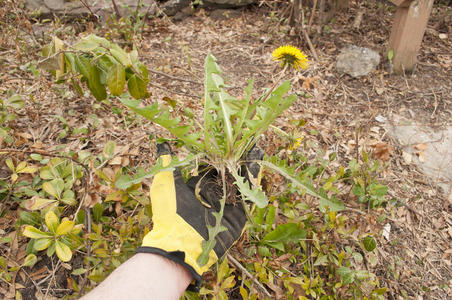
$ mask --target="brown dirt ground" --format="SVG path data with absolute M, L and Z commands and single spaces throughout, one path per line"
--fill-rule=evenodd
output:
M 336 73 L 334 65 L 336 57 L 342 47 L 349 44 L 372 48 L 381 54 L 385 53 L 394 11 L 388 3 L 374 0 L 357 3 L 353 1 L 348 13 L 339 13 L 329 25 L 330 32 L 312 38 L 320 60 L 311 62 L 310 68 L 304 72 L 291 74 L 294 81 L 293 92 L 300 93 L 307 78 L 315 78 L 313 86 L 308 91 L 310 98 L 301 97 L 277 123 L 278 127 L 291 131 L 300 131 L 314 149 L 338 153 L 339 161 L 345 164 L 355 155 L 357 138 L 359 148 L 370 150 L 377 141 L 384 142 L 395 150 L 388 160 L 383 179 L 390 187 L 390 196 L 403 202 L 402 206 L 392 206 L 386 209 L 388 217 L 385 222 L 391 225 L 390 240 L 378 238 L 378 265 L 371 270 L 378 275 L 382 285 L 389 288 L 387 299 L 402 299 L 404 294 L 408 299 L 445 299 L 452 296 L 452 205 L 433 183 L 414 167 L 404 163 L 399 146 L 387 136 L 382 124 L 374 119 L 380 115 L 387 117 L 393 113 L 415 119 L 426 126 L 439 127 L 452 126 L 452 87 L 451 83 L 452 53 L 451 12 L 444 7 L 435 7 L 425 34 L 417 68 L 413 74 L 398 76 L 388 74 L 388 61 L 383 58 L 378 70 L 365 77 L 357 79 Z M 235 92 L 239 93 L 252 76 L 255 80 L 255 90 L 260 92 L 275 81 L 279 72 L 271 58 L 271 52 L 278 46 L 289 43 L 302 48 L 311 57 L 307 44 L 296 36 L 291 36 L 289 27 L 281 22 L 281 6 L 264 2 L 262 6 L 244 10 L 239 18 L 227 20 L 211 20 L 208 11 L 200 10 L 176 23 L 167 18 L 149 20 L 138 46 L 142 60 L 151 70 L 150 89 L 153 95 L 148 101 L 163 101 L 166 96 L 199 113 L 201 106 L 203 67 L 204 57 L 209 51 L 216 56 Z M 95 106 L 92 98 L 81 99 L 75 94 L 53 84 L 50 76 L 34 77 L 23 68 L 24 64 L 39 57 L 32 54 L 44 40 L 48 41 L 51 34 L 55 33 L 67 39 L 75 37 L 75 26 L 65 24 L 53 27 L 44 27 L 43 33 L 32 35 L 24 28 L 16 34 L 27 42 L 15 42 L 3 31 L 0 43 L 0 65 L 3 71 L 0 81 L 0 91 L 13 90 L 29 98 L 14 127 L 18 148 L 30 148 L 51 151 L 62 145 L 71 150 L 87 149 L 100 152 L 106 140 L 115 140 L 118 145 L 129 145 L 130 163 L 148 165 L 155 161 L 153 145 L 149 145 L 147 135 L 167 136 L 161 128 L 144 123 L 123 130 L 123 120 L 116 118 L 102 105 Z M 66 118 L 70 127 L 79 127 L 91 123 L 94 110 L 101 120 L 101 129 L 89 133 L 84 143 L 77 135 L 61 140 L 57 138 L 62 125 L 54 116 L 59 113 Z M 363 231 L 382 230 L 383 224 L 375 222 L 375 217 L 369 216 L 360 225 Z M 269 134 L 261 143 L 269 154 L 274 150 L 279 137 Z M 23 246 L 20 240 L 14 249 L 0 249 L 9 256 L 23 259 Z M 350 25 L 359 10 L 365 11 L 360 29 L 351 29 Z M 10 228 L 14 215 L 2 218 L 2 229 Z M 0 282 L 0 294 L 11 297 L 11 288 Z M 292 120 L 306 120 L 305 127 L 294 128 Z M 52 287 L 55 291 L 67 288 L 63 282 Z M 89 23 L 80 25 L 88 31 L 92 30 Z M 447 39 L 439 39 L 439 33 L 449 34 Z M 181 78 L 201 83 L 183 82 Z M 175 77 L 162 76 L 159 71 Z

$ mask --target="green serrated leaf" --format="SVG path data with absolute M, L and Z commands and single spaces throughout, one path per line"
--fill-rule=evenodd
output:
M 246 200 L 250 201 L 256 204 L 257 207 L 261 208 L 266 207 L 268 203 L 268 199 L 264 192 L 262 191 L 260 187 L 253 187 L 253 189 L 250 188 L 248 183 L 245 178 L 238 175 L 236 171 L 232 171 L 231 173 L 235 179 L 235 183 L 238 187 L 240 192 L 245 199 Z
M 160 160 L 152 167 L 150 171 L 146 172 L 143 168 L 139 168 L 137 172 L 134 176 L 125 175 L 121 175 L 115 183 L 115 185 L 118 189 L 125 190 L 134 184 L 141 183 L 144 179 L 153 177 L 157 173 L 165 171 L 172 171 L 174 168 L 188 165 L 190 162 L 199 158 L 199 156 L 190 154 L 184 160 L 180 161 L 176 158 L 173 158 L 169 165 L 163 167 L 161 160 Z
M 319 206 L 322 212 L 325 212 L 327 207 L 331 211 L 340 211 L 344 209 L 345 205 L 341 201 L 334 197 L 333 196 L 330 200 L 324 192 L 318 192 L 311 183 L 307 182 L 306 179 L 302 179 L 298 178 L 294 170 L 292 170 L 288 167 L 282 162 L 277 160 L 279 159 L 275 157 L 268 160 L 264 160 L 259 162 L 260 164 L 269 168 L 279 173 L 289 180 L 291 180 L 292 184 L 302 189 L 302 191 L 315 197 L 319 199 Z
M 195 150 L 203 149 L 202 144 L 198 141 L 202 132 L 197 132 L 191 133 L 192 128 L 193 128 L 192 124 L 184 125 L 179 124 L 181 121 L 179 117 L 173 118 L 171 116 L 166 108 L 159 108 L 157 102 L 149 106 L 144 107 L 140 107 L 141 103 L 140 101 L 132 99 L 126 96 L 120 97 L 120 101 L 135 112 L 141 115 L 147 119 L 151 121 L 160 125 L 165 128 L 173 134 L 179 139 L 184 142 L 185 146 L 190 149 L 197 149 Z
M 285 224 L 281 224 L 277 226 L 274 230 L 263 237 L 262 242 L 268 245 L 274 247 L 276 243 L 276 245 L 280 247 L 277 243 L 297 242 L 301 240 L 306 238 L 307 234 L 306 230 L 299 228 L 297 224 L 293 223 L 287 223 Z
M 197 259 L 198 265 L 203 266 L 208 262 L 210 253 L 215 246 L 216 242 L 215 237 L 220 233 L 228 229 L 221 224 L 221 220 L 223 216 L 225 201 L 227 199 L 223 198 L 220 201 L 220 211 L 212 213 L 215 218 L 216 222 L 214 227 L 210 226 L 207 226 L 209 238 L 207 241 L 205 239 L 202 243 L 202 252 Z
M 344 203 L 340 201 L 337 197 L 333 195 L 331 198 L 328 198 L 325 193 L 321 199 L 320 197 L 319 204 L 319 208 L 321 212 L 332 211 L 341 211 L 346 208 L 345 207 Z

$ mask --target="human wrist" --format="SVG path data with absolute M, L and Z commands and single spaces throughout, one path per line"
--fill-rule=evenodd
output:
M 165 274 L 169 274 L 175 280 L 170 283 L 171 286 L 182 293 L 185 291 L 189 284 L 193 281 L 193 277 L 187 268 L 177 263 L 158 254 L 150 253 L 138 253 L 134 256 L 144 264 L 148 265 L 153 268 L 160 270 Z

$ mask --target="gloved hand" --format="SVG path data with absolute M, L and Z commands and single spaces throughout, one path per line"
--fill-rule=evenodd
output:
M 216 236 L 216 244 L 214 248 L 209 254 L 209 259 L 206 265 L 202 266 L 198 265 L 197 260 L 202 251 L 202 241 L 209 239 L 207 225 L 215 226 L 215 219 L 211 212 L 220 211 L 220 200 L 223 193 L 222 188 L 217 180 L 218 173 L 213 169 L 192 178 L 185 183 L 178 168 L 174 172 L 170 171 L 161 172 L 155 175 L 150 191 L 153 216 L 153 229 L 144 237 L 142 246 L 137 249 L 136 253 L 152 253 L 161 255 L 187 268 L 195 279 L 195 283 L 189 286 L 189 290 L 198 290 L 202 279 L 201 275 L 208 270 L 210 266 L 223 256 L 241 235 L 246 221 L 246 214 L 241 203 L 225 205 L 222 225 L 227 229 Z M 171 148 L 166 142 L 157 146 L 158 155 L 163 161 L 164 166 L 171 162 Z M 259 168 L 254 164 L 242 176 L 258 178 Z M 212 207 L 207 209 L 196 197 L 195 188 L 200 180 L 199 188 L 202 201 L 208 204 Z M 261 159 L 263 155 L 262 150 L 255 148 L 252 152 L 253 159 Z

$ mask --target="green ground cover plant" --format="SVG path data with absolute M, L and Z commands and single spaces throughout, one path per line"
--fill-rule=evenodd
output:
M 333 173 L 325 171 L 334 157 L 318 163 L 309 162 L 302 152 L 301 137 L 295 143 L 287 137 L 293 151 L 291 156 L 283 159 L 276 156 L 267 156 L 262 160 L 251 159 L 268 172 L 279 174 L 287 186 L 282 194 L 268 195 L 258 186 L 252 190 L 238 171 L 243 164 L 250 161 L 246 155 L 272 125 L 298 98 L 294 95 L 287 95 L 291 90 L 290 80 L 262 92 L 260 97 L 252 98 L 253 81 L 249 80 L 243 96 L 235 97 L 229 94 L 220 69 L 213 55 L 208 54 L 205 60 L 204 99 L 204 112 L 202 122 L 194 117 L 194 113 L 187 109 L 183 115 L 174 115 L 171 106 L 155 103 L 145 106 L 142 100 L 150 97 L 147 90 L 148 72 L 145 65 L 139 61 L 137 50 L 127 52 L 106 39 L 90 35 L 71 46 L 56 38 L 42 51 L 45 57 L 39 65 L 55 74 L 58 83 L 68 82 L 83 97 L 85 85 L 96 100 L 111 106 L 116 100 L 138 115 L 167 129 L 173 136 L 172 140 L 189 152 L 184 160 L 176 160 L 164 168 L 159 161 L 150 170 L 121 168 L 111 169 L 104 166 L 115 154 L 115 142 L 107 142 L 102 155 L 95 156 L 83 151 L 76 153 L 61 152 L 61 157 L 45 158 L 45 154 L 33 153 L 29 158 L 41 165 L 22 173 L 40 173 L 33 180 L 16 183 L 17 179 L 14 175 L 27 168 L 27 162 L 10 163 L 11 180 L 3 185 L 15 195 L 25 194 L 32 197 L 26 201 L 16 198 L 28 211 L 22 211 L 19 225 L 23 225 L 23 234 L 31 239 L 28 247 L 27 266 L 32 266 L 41 250 L 47 250 L 47 256 L 57 255 L 61 264 L 70 261 L 76 252 L 84 256 L 86 265 L 73 269 L 72 276 L 85 276 L 93 282 L 99 282 L 110 272 L 133 254 L 152 215 L 149 201 L 141 189 L 142 181 L 161 171 L 181 166 L 193 172 L 205 165 L 216 168 L 222 174 L 223 194 L 215 225 L 209 228 L 209 240 L 203 244 L 203 254 L 197 259 L 201 264 L 206 262 L 207 254 L 215 245 L 215 237 L 222 229 L 220 223 L 229 188 L 236 186 L 243 197 L 242 202 L 249 217 L 246 234 L 249 242 L 243 249 L 249 256 L 260 255 L 262 263 L 253 262 L 245 263 L 244 268 L 256 278 L 247 277 L 229 266 L 226 259 L 219 264 L 216 279 L 207 283 L 199 295 L 186 293 L 186 299 L 216 298 L 227 299 L 232 290 L 237 290 L 243 299 L 257 299 L 256 281 L 271 287 L 278 281 L 282 282 L 287 299 L 381 298 L 384 292 L 375 276 L 362 268 L 363 262 L 368 260 L 375 248 L 375 241 L 369 233 L 356 238 L 346 216 L 340 214 L 346 207 L 344 199 L 350 195 L 337 189 L 337 183 L 348 182 L 354 194 L 371 208 L 381 206 L 386 190 L 371 177 L 378 167 L 366 172 L 370 160 L 365 157 L 363 170 L 358 161 Z M 108 195 L 104 201 L 83 209 L 87 197 L 97 197 L 86 190 L 87 168 L 93 168 Z M 352 241 L 346 248 L 337 248 L 338 237 Z M 130 208 L 130 213 L 118 214 L 118 206 Z M 297 265 L 298 272 L 289 271 L 287 263 Z M 272 262 L 273 257 L 285 257 L 279 265 Z M 295 61 L 283 61 L 283 66 L 292 67 Z M 73 291 L 80 291 L 77 281 L 73 281 Z M 90 228 L 82 228 L 89 218 Z M 84 199 L 75 197 L 83 190 Z M 247 203 L 251 203 L 256 207 L 250 211 Z M 68 217 L 68 210 L 74 217 L 72 221 Z

